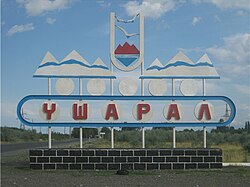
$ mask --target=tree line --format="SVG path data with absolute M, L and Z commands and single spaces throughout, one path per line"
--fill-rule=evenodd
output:
M 238 144 L 242 145 L 246 149 L 250 149 L 250 126 L 249 121 L 247 121 L 244 128 L 239 128 L 237 129 L 231 126 L 219 127 L 213 129 L 209 132 L 207 132 L 207 142 L 208 146 L 223 144 Z M 151 147 L 165 147 L 172 142 L 173 133 L 172 128 L 158 128 L 146 129 L 146 144 Z M 122 128 L 118 130 L 114 130 L 115 132 L 115 142 L 119 143 L 120 142 L 126 143 L 134 147 L 141 147 L 142 135 L 140 128 L 129 128 L 125 127 L 127 128 Z M 203 144 L 203 130 L 184 129 L 184 130 L 176 132 L 176 142 L 184 143 L 187 142 L 193 147 L 201 147 Z M 98 137 L 98 130 L 96 129 L 83 128 L 83 134 L 84 138 L 93 137 Z M 110 135 L 111 133 L 110 128 L 104 127 L 100 131 L 105 133 L 103 137 L 105 140 L 110 141 Z M 79 128 L 74 128 L 72 134 L 74 138 L 79 138 Z

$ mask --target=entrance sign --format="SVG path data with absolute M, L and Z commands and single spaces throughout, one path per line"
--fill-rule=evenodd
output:
M 224 126 L 230 124 L 233 120 L 235 116 L 236 110 L 234 103 L 229 98 L 222 96 L 191 96 L 187 97 L 181 96 L 154 96 L 156 97 L 148 96 L 63 96 L 53 95 L 49 96 L 41 95 L 31 95 L 22 99 L 18 105 L 17 110 L 18 116 L 22 123 L 32 126 L 66 126 L 79 127 L 83 126 L 88 127 L 152 127 L 171 127 L 208 126 Z M 30 101 L 36 101 L 43 102 L 43 115 L 47 117 L 41 122 L 30 122 L 21 115 L 21 110 L 25 104 Z M 218 102 L 218 101 L 227 103 L 231 110 L 231 114 L 227 121 L 220 122 L 219 119 L 213 120 L 213 114 L 214 112 L 210 103 L 208 102 Z M 69 106 L 69 113 L 72 107 L 72 111 L 71 120 L 69 116 L 68 122 L 64 122 L 60 121 L 57 112 L 59 109 L 58 103 L 65 101 L 73 101 Z M 179 105 L 186 101 L 194 101 L 193 110 L 190 106 L 188 108 L 190 112 L 189 114 L 194 116 L 198 119 L 195 121 L 188 121 L 187 119 L 183 119 L 182 114 L 184 112 L 183 107 Z M 90 119 L 99 115 L 97 114 L 90 115 L 89 109 L 96 107 L 94 103 L 90 103 L 90 101 L 98 101 L 98 104 L 103 103 L 103 107 L 99 110 L 101 118 L 97 121 L 91 123 Z M 126 101 L 127 106 L 131 106 L 130 111 L 125 111 L 131 114 L 129 122 L 126 121 L 121 111 L 123 108 L 119 103 L 123 102 Z M 162 114 L 162 118 L 152 121 L 153 112 Z M 155 110 L 152 104 L 153 100 L 155 102 L 159 101 L 162 108 Z M 84 102 L 76 103 L 77 100 L 84 100 Z M 106 104 L 106 100 L 113 100 L 113 101 Z M 46 100 L 53 100 L 53 102 L 48 103 Z M 55 115 L 58 118 L 54 118 Z
M 179 52 L 165 64 L 156 58 L 145 70 L 144 67 L 145 63 L 144 56 L 144 18 L 143 13 L 139 13 L 129 20 L 124 20 L 118 17 L 115 13 L 110 13 L 110 50 L 108 64 L 98 57 L 92 64 L 83 58 L 75 49 L 59 62 L 49 51 L 48 51 L 32 77 L 48 78 L 48 95 L 30 95 L 23 98 L 19 103 L 17 107 L 17 113 L 18 117 L 23 124 L 30 126 L 47 126 L 49 137 L 49 148 L 51 148 L 51 127 L 80 127 L 80 146 L 82 149 L 82 127 L 88 127 L 92 128 L 101 127 L 111 127 L 111 148 L 114 148 L 114 127 L 142 127 L 142 148 L 145 148 L 145 131 L 144 127 L 173 127 L 173 148 L 175 148 L 175 127 L 203 127 L 204 131 L 204 147 L 206 147 L 206 127 L 219 126 L 225 126 L 229 124 L 234 120 L 236 113 L 236 108 L 232 100 L 224 96 L 206 96 L 206 79 L 221 79 L 207 54 L 205 54 L 195 63 L 182 52 Z M 34 108 L 37 104 L 32 106 L 35 110 L 39 111 L 40 118 L 29 121 L 23 115 L 23 110 L 31 102 L 37 102 L 40 107 Z M 113 72 L 114 68 L 123 71 L 129 72 L 134 70 L 140 66 L 140 75 L 137 71 L 132 74 L 139 74 L 139 80 L 135 80 L 135 76 L 120 77 L 121 74 Z M 218 111 L 222 107 L 218 107 L 219 104 L 229 106 L 229 114 L 227 120 L 223 121 Z M 52 95 L 52 88 L 51 79 L 57 79 L 55 87 L 58 95 Z M 75 84 L 77 82 L 72 79 L 79 79 L 79 95 L 76 95 Z M 88 79 L 85 81 L 87 83 L 85 92 L 83 93 L 83 79 Z M 139 30 L 132 30 L 137 27 L 127 27 L 135 24 L 139 24 Z M 202 83 L 202 90 L 198 89 L 197 85 L 199 81 Z M 176 92 L 175 87 L 179 87 L 180 92 Z M 177 79 L 181 82 L 178 86 L 176 80 Z M 121 39 L 125 39 L 125 41 L 118 43 Z M 118 34 L 122 37 L 117 39 Z M 128 32 L 128 28 L 133 29 Z M 145 91 L 147 87 L 148 92 Z

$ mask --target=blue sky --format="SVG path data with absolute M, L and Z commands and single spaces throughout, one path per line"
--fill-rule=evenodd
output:
M 109 12 L 114 12 L 123 19 L 130 19 L 142 9 L 145 15 L 145 67 L 149 66 L 156 57 L 164 64 L 179 51 L 183 51 L 187 56 L 195 62 L 206 52 L 209 56 L 222 79 L 207 81 L 207 95 L 224 95 L 230 97 L 236 104 L 238 112 L 233 124 L 236 128 L 244 126 L 244 122 L 250 119 L 250 50 L 249 15 L 250 5 L 248 0 L 153 0 L 136 1 L 74 0 L 56 0 L 52 1 L 46 0 L 1 0 L 1 48 L 1 102 L 2 106 L 1 115 L 1 124 L 5 126 L 18 126 L 15 112 L 18 101 L 25 96 L 31 94 L 47 94 L 47 80 L 32 77 L 47 51 L 49 51 L 60 61 L 75 48 L 91 65 L 98 56 L 109 66 Z M 119 41 L 124 41 L 124 37 L 120 36 Z

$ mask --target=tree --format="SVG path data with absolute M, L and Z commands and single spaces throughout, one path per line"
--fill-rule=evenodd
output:
M 122 130 L 125 131 L 130 131 L 135 130 L 137 131 L 141 128 L 133 127 L 122 127 Z
M 94 136 L 98 134 L 98 130 L 95 128 L 83 128 L 83 138 L 96 137 Z M 74 128 L 72 132 L 72 136 L 75 138 L 79 138 L 80 136 L 80 129 L 78 128 Z
M 111 131 L 108 127 L 104 127 L 101 129 L 102 130 L 100 131 L 105 133 L 103 137 L 105 138 L 103 139 L 109 139 L 110 137 Z
M 245 130 L 248 132 L 246 133 L 250 133 L 250 121 L 246 121 L 245 124 Z

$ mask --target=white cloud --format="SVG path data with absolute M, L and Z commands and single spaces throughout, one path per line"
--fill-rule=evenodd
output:
M 215 4 L 217 6 L 222 9 L 233 8 L 246 9 L 250 9 L 250 4 L 249 0 L 212 0 L 211 3 Z
M 96 1 L 101 7 L 106 8 L 110 7 L 111 6 L 111 2 L 106 2 L 103 0 L 99 0 L 97 1 Z
M 8 36 L 10 36 L 14 34 L 33 30 L 36 28 L 33 26 L 33 23 L 27 23 L 29 24 L 19 25 L 14 25 L 7 33 Z
M 250 68 L 249 62 L 250 56 L 250 51 L 249 47 L 250 39 L 250 35 L 249 33 L 245 33 L 243 34 L 238 34 L 228 37 L 223 38 L 224 42 L 222 46 L 214 46 L 207 49 L 206 52 L 214 56 L 219 62 L 223 62 L 224 64 L 224 70 L 230 70 L 230 72 L 241 73 L 248 73 L 248 68 Z
M 49 16 L 46 20 L 47 23 L 52 25 L 53 24 L 57 21 L 56 20 L 55 18 L 49 18 Z
M 124 7 L 126 12 L 129 16 L 133 16 L 142 11 L 144 12 L 145 17 L 149 17 L 155 19 L 162 17 L 164 14 L 170 11 L 175 10 L 178 5 L 182 3 L 188 3 L 188 1 L 182 0 L 146 0 L 138 1 L 140 0 L 135 0 L 133 1 L 129 1 L 125 4 L 122 6 Z M 245 10 L 249 10 L 250 8 L 250 4 L 249 0 L 192 0 L 193 3 L 210 3 L 220 8 L 221 9 L 232 9 Z M 192 24 L 195 25 L 201 21 L 201 17 L 194 17 L 193 20 Z M 217 21 L 220 21 L 220 18 L 218 16 L 214 16 Z M 101 5 L 104 4 L 104 1 L 97 2 Z
M 50 11 L 59 10 L 67 8 L 68 6 L 72 1 L 73 0 L 17 0 L 15 1 L 25 7 L 26 11 L 26 13 L 30 16 L 37 16 Z
M 193 0 L 194 3 L 203 3 L 203 2 L 207 3 L 211 3 L 218 7 L 222 9 L 244 9 L 249 10 L 250 8 L 250 4 L 249 0 Z
M 130 1 L 128 2 L 124 5 L 123 6 L 129 16 L 133 16 L 142 11 L 144 12 L 144 16 L 156 19 L 159 18 L 165 14 L 165 13 L 175 9 L 176 7 L 181 1 L 173 0 L 143 0 L 141 3 L 137 1 Z
M 193 17 L 192 24 L 194 26 L 198 24 L 202 19 L 201 17 Z

